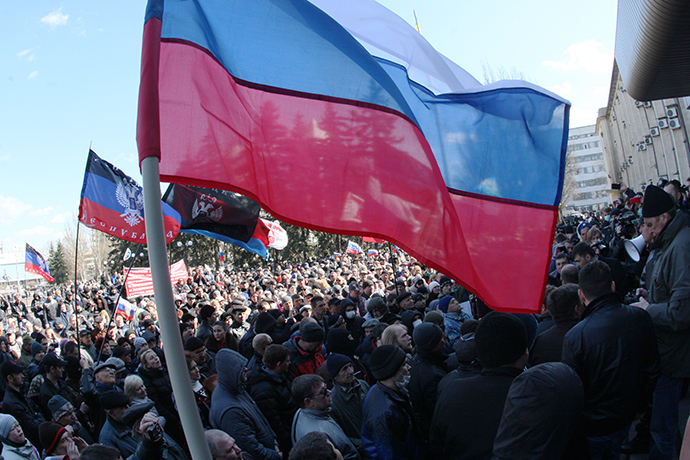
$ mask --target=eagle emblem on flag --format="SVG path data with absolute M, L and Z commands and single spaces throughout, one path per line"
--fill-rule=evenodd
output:
M 201 195 L 201 197 L 195 200 L 192 209 L 192 219 L 195 220 L 200 216 L 205 217 L 215 222 L 219 222 L 223 215 L 223 210 L 221 205 L 214 209 L 214 203 L 218 200 L 214 198 L 206 195 Z
M 139 187 L 132 184 L 118 183 L 116 189 L 116 197 L 119 204 L 124 207 L 124 212 L 119 217 L 123 217 L 126 223 L 133 227 L 143 221 L 144 203 L 143 193 Z

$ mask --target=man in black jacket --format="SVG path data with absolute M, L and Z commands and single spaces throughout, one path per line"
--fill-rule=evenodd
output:
M 513 315 L 505 313 L 491 312 L 480 320 L 475 333 L 475 345 L 478 358 L 483 367 L 481 374 L 471 377 L 454 380 L 448 383 L 439 394 L 431 425 L 429 446 L 435 458 L 464 460 L 465 459 L 490 459 L 496 434 L 498 430 L 506 398 L 513 379 L 521 373 L 528 359 L 526 327 L 522 321 Z
M 0 367 L 0 373 L 6 385 L 6 390 L 2 405 L 2 411 L 6 414 L 12 415 L 20 425 L 26 436 L 31 442 L 35 446 L 40 450 L 41 446 L 38 430 L 39 425 L 45 420 L 38 410 L 33 405 L 22 393 L 24 368 L 11 361 L 5 361 Z
M 267 347 L 263 356 L 263 365 L 248 372 L 247 379 L 247 385 L 249 393 L 275 432 L 280 449 L 284 452 L 289 452 L 292 446 L 291 439 L 291 429 L 293 417 L 298 407 L 292 399 L 291 386 L 286 376 L 291 364 L 289 351 L 285 346 L 275 344 Z
M 644 310 L 621 304 L 619 296 L 614 292 L 615 287 L 609 266 L 602 261 L 592 261 L 583 267 L 579 275 L 579 296 L 585 306 L 581 321 L 566 334 L 563 346 L 563 362 L 571 366 L 582 379 L 585 391 L 585 399 L 581 432 L 587 436 L 592 458 L 617 458 L 620 453 L 620 448 L 636 415 L 644 410 L 651 401 L 652 395 L 659 373 L 659 355 L 650 317 Z
M 441 380 L 447 373 L 445 361 L 447 357 L 443 352 L 445 345 L 444 334 L 440 327 L 435 324 L 429 322 L 421 324 L 414 328 L 413 334 L 417 352 L 413 360 L 410 375 L 410 382 L 408 388 L 411 401 L 413 406 L 419 414 L 424 434 L 427 438 L 437 400 L 437 388 Z

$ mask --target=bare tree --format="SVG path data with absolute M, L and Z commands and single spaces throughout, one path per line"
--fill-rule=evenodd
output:
M 482 60 L 482 71 L 484 84 L 489 84 L 501 80 L 521 80 L 530 81 L 530 79 L 526 77 L 522 71 L 518 71 L 515 67 L 508 69 L 502 66 L 495 68 L 489 64 L 487 60 Z

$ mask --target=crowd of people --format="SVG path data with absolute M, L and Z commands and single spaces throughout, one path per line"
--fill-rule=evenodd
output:
M 540 315 L 495 312 L 453 280 L 404 255 L 345 256 L 259 268 L 194 268 L 174 285 L 176 309 L 191 385 L 213 459 L 554 459 L 616 459 L 620 453 L 650 450 L 649 459 L 673 459 L 678 433 L 686 421 L 679 419 L 679 404 L 690 376 L 690 228 L 683 190 L 670 183 L 664 188 L 648 185 L 643 196 L 624 188 L 625 196 L 597 216 L 559 226 Z M 190 457 L 161 343 L 155 299 L 146 297 L 130 299 L 137 307 L 132 319 L 116 311 L 123 273 L 74 285 L 54 286 L 0 297 L 3 333 L 0 337 L 1 455 L 6 459 L 186 459 Z M 647 245 L 637 263 L 627 257 L 623 243 L 641 234 Z M 635 438 L 628 439 L 634 421 L 638 420 Z

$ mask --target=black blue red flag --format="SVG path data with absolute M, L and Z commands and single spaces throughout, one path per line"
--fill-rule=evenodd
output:
M 25 271 L 28 272 L 37 274 L 41 276 L 49 282 L 54 282 L 54 278 L 50 274 L 49 269 L 42 255 L 27 243 L 25 253 Z
M 137 243 L 146 243 L 146 234 L 144 216 L 144 202 L 142 189 L 135 181 L 118 168 L 101 158 L 90 149 L 87 162 L 81 194 L 79 220 L 85 225 L 121 239 Z M 163 202 L 163 213 L 165 229 L 166 243 L 170 243 L 179 234 L 180 226 L 180 218 L 179 213 Z
M 163 201 L 179 213 L 181 221 L 181 232 L 186 233 L 193 233 L 208 236 L 243 248 L 266 258 L 269 241 L 269 229 L 263 221 L 259 218 L 260 206 L 256 201 L 241 195 L 228 191 L 197 187 L 171 184 L 163 196 Z

